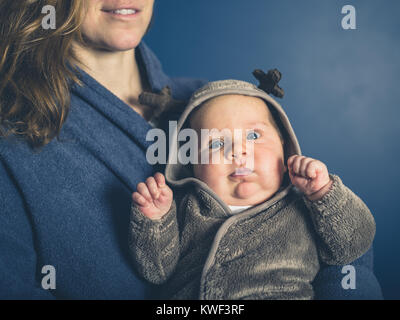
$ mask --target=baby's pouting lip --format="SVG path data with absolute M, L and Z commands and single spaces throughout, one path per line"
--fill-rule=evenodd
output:
M 234 172 L 231 174 L 229 175 L 232 177 L 244 177 L 249 175 L 252 174 L 253 170 L 243 167 L 239 167 L 241 168 L 236 168 Z

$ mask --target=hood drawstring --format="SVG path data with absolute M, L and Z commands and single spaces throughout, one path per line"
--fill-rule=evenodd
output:
M 151 107 L 153 112 L 150 121 L 157 121 L 162 118 L 162 115 L 167 112 L 176 112 L 180 111 L 182 112 L 188 102 L 176 100 L 172 97 L 171 89 L 167 86 L 158 93 L 151 92 L 147 91 L 142 92 L 139 97 L 139 104 L 146 105 Z

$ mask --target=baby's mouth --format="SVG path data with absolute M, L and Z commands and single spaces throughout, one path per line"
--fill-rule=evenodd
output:
M 250 175 L 253 171 L 253 170 L 243 167 L 239 167 L 241 168 L 236 168 L 234 172 L 230 175 L 233 177 L 239 177 L 246 176 Z

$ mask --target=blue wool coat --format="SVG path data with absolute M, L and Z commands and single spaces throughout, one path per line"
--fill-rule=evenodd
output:
M 34 153 L 25 142 L 0 140 L 0 299 L 50 299 L 54 298 L 71 299 L 143 299 L 152 297 L 150 287 L 137 276 L 129 258 L 128 249 L 128 232 L 131 195 L 137 184 L 153 174 L 154 168 L 149 165 L 145 157 L 146 148 L 153 142 L 145 142 L 146 133 L 152 127 L 131 108 L 83 71 L 80 76 L 84 86 L 74 85 L 71 89 L 71 109 L 60 135 L 60 141 L 54 139 L 39 153 Z M 317 279 L 315 291 L 322 298 L 380 298 L 380 289 L 372 270 L 372 253 L 368 252 L 355 263 L 357 271 L 357 282 L 364 290 L 344 291 L 340 285 L 343 275 L 339 267 L 330 267 L 323 269 Z M 153 91 L 157 92 L 167 85 L 171 87 L 174 97 L 181 100 L 187 99 L 193 91 L 203 85 L 203 81 L 169 78 L 163 73 L 160 63 L 151 51 L 142 43 L 138 48 L 145 74 Z M 42 280 L 49 272 L 41 269 L 46 265 L 54 266 L 56 288 L 45 290 L 42 286 Z M 170 115 L 174 119 L 178 115 Z

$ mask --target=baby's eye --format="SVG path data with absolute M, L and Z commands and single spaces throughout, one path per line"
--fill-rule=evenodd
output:
M 224 141 L 220 139 L 215 139 L 211 141 L 209 145 L 209 148 L 212 149 L 216 150 L 223 147 L 224 145 Z
M 253 131 L 249 132 L 247 135 L 247 139 L 250 140 L 255 140 L 259 138 L 260 137 L 260 133 Z

